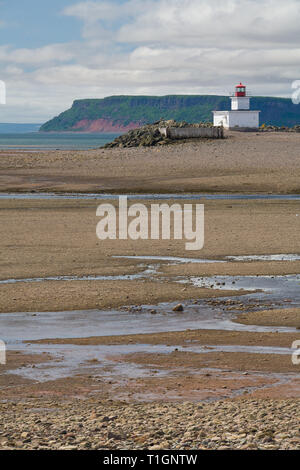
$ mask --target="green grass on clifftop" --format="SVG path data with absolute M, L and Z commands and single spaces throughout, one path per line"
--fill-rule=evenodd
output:
M 154 122 L 162 118 L 193 123 L 198 122 L 212 121 L 212 110 L 230 110 L 230 101 L 229 97 L 210 95 L 168 95 L 166 96 L 114 96 L 101 99 L 91 99 L 75 100 L 71 108 L 41 126 L 40 131 L 68 131 L 81 120 L 88 120 L 105 119 L 124 126 L 134 123 L 142 125 Z M 251 109 L 261 110 L 260 117 L 260 124 L 264 123 L 279 126 L 286 126 L 291 127 L 300 123 L 300 105 L 293 104 L 291 100 L 286 98 L 260 97 L 252 97 L 251 102 Z

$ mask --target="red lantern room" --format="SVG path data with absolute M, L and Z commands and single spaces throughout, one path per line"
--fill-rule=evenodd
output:
M 240 84 L 235 86 L 235 96 L 240 97 L 245 97 L 246 95 L 246 86 L 244 86 L 240 81 Z

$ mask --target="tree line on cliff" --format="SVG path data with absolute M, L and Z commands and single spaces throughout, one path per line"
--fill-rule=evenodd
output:
M 75 131 L 89 131 L 92 123 L 98 120 L 100 125 L 92 127 L 94 131 L 100 130 L 104 132 L 109 130 L 122 131 L 148 124 L 161 119 L 171 119 L 192 123 L 212 121 L 212 110 L 230 110 L 230 101 L 228 97 L 212 95 L 168 95 L 166 96 L 113 96 L 101 99 L 89 99 L 75 100 L 71 108 L 63 112 L 41 126 L 40 131 L 46 132 Z M 293 104 L 291 99 L 270 97 L 252 97 L 251 102 L 251 109 L 260 110 L 260 122 L 269 125 L 292 127 L 300 123 L 300 105 Z

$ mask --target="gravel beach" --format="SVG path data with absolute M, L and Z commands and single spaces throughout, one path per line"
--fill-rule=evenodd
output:
M 69 450 L 108 449 L 137 450 L 147 449 L 151 450 L 170 449 L 203 449 L 286 450 L 299 449 L 300 440 L 299 431 L 299 400 L 253 400 L 221 401 L 209 404 L 182 403 L 178 404 L 157 403 L 147 404 L 131 404 L 104 402 L 99 402 L 95 399 L 83 400 L 75 400 L 71 403 L 63 403 L 47 400 L 41 405 L 39 401 L 32 400 L 25 403 L 0 404 L 1 415 L 0 419 L 1 427 L 0 440 L 2 449 L 52 449 Z

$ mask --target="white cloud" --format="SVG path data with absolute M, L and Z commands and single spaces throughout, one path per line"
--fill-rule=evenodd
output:
M 122 41 L 131 41 L 135 43 L 149 43 L 153 44 L 167 41 L 173 44 L 190 46 L 197 41 L 198 47 L 239 47 L 250 48 L 254 46 L 269 47 L 273 44 L 294 44 L 298 37 L 300 17 L 300 6 L 298 0 L 286 0 L 284 3 L 278 0 L 215 0 L 211 2 L 204 0 L 162 0 L 158 2 L 153 2 L 152 7 L 137 16 L 135 22 L 123 25 L 119 31 L 118 39 Z
M 25 71 L 21 68 L 13 65 L 8 65 L 4 70 L 5 74 L 11 76 L 19 76 L 23 74 L 24 72 Z
M 26 115 L 42 116 L 46 119 L 68 107 L 75 98 L 103 97 L 114 94 L 224 93 L 229 92 L 237 80 L 242 80 L 249 84 L 254 94 L 290 96 L 291 82 L 300 77 L 300 42 L 299 38 L 300 0 L 215 0 L 211 2 L 207 0 L 130 0 L 120 3 L 113 1 L 91 1 L 75 3 L 64 10 L 63 15 L 75 17 L 82 22 L 81 39 L 76 42 L 63 44 L 52 44 L 34 49 L 14 49 L 8 45 L 0 46 L 1 79 L 6 80 L 12 93 L 8 98 L 14 107 L 18 102 Z
M 75 56 L 74 52 L 72 52 L 72 45 L 64 44 L 52 44 L 40 48 L 32 49 L 13 49 L 8 46 L 0 46 L 0 61 L 5 62 L 17 64 L 22 64 L 38 66 L 45 63 L 54 62 L 64 62 L 72 60 Z

